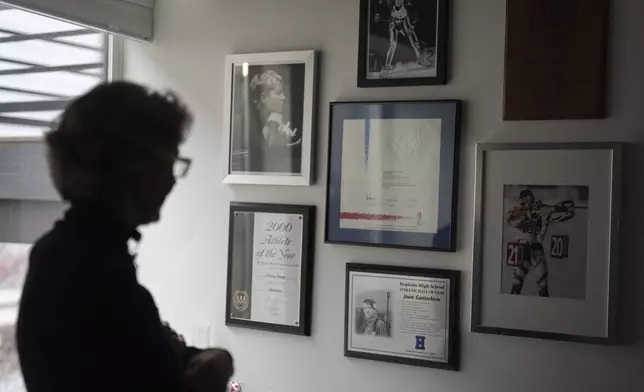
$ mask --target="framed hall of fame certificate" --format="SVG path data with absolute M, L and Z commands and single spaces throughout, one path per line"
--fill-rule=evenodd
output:
M 312 287 L 315 207 L 308 206 L 239 203 L 232 203 L 230 208 L 227 293 L 226 306 L 226 325 L 310 336 L 310 315 Z
M 460 271 L 437 270 L 357 264 L 348 264 L 346 275 L 345 352 L 344 356 L 451 370 L 458 370 L 459 364 L 458 338 L 459 292 Z
M 401 101 L 397 102 L 339 102 L 331 104 L 330 136 L 325 241 L 331 243 L 408 248 L 426 250 L 455 251 L 460 119 L 460 101 Z

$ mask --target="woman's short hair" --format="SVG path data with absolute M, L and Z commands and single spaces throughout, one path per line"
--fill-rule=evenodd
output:
M 283 84 L 283 79 L 278 73 L 273 70 L 268 70 L 255 75 L 252 79 L 250 84 L 251 96 L 253 102 L 257 103 L 261 102 L 261 98 L 262 94 L 275 89 L 281 84 Z
M 174 94 L 154 92 L 136 84 L 125 82 L 114 82 L 100 85 L 70 104 L 54 127 L 45 137 L 48 148 L 51 175 L 55 185 L 63 199 L 70 201 L 92 199 L 98 197 L 103 188 L 118 184 L 123 185 L 132 166 L 137 165 L 150 159 L 150 154 L 175 151 L 185 139 L 191 122 L 191 114 Z

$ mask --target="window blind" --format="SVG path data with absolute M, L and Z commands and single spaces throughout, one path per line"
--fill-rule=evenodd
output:
M 106 79 L 109 66 L 106 61 L 108 56 L 107 34 L 70 23 L 14 8 L 0 9 L 0 137 L 41 137 L 43 132 L 50 127 L 51 121 L 57 118 L 70 100 L 81 95 Z M 3 180 L 0 173 L 0 185 Z
M 153 34 L 154 4 L 156 0 L 0 0 L 0 5 L 5 4 L 98 29 L 136 39 L 151 41 Z

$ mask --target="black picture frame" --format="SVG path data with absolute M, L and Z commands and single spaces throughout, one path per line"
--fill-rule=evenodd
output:
M 461 271 L 378 265 L 348 263 L 346 267 L 345 296 L 345 326 L 344 353 L 345 357 L 379 361 L 447 370 L 458 371 L 460 367 L 460 287 Z M 412 277 L 431 277 L 441 279 L 448 279 L 450 283 L 449 298 L 449 315 L 448 319 L 449 325 L 447 329 L 449 333 L 448 342 L 448 362 L 442 362 L 400 357 L 392 355 L 375 354 L 349 350 L 349 321 L 352 309 L 352 298 L 350 298 L 350 280 L 351 272 L 365 272 L 386 275 L 402 275 Z
M 462 100 L 429 100 L 427 101 L 392 101 L 334 102 L 330 103 L 330 117 L 329 124 L 330 130 L 327 163 L 327 181 L 325 231 L 325 243 L 362 246 L 370 246 L 446 252 L 455 252 L 457 244 L 457 221 L 461 122 Z M 340 228 L 340 199 L 342 179 L 342 157 L 343 125 L 345 120 L 352 119 L 442 119 L 441 131 L 438 224 L 437 233 L 423 234 L 377 230 L 357 230 Z
M 234 202 L 230 204 L 229 225 L 228 266 L 226 296 L 226 325 L 282 333 L 305 336 L 311 336 L 311 316 L 314 256 L 316 206 L 255 203 L 246 203 Z M 301 274 L 300 279 L 299 318 L 298 325 L 294 326 L 261 322 L 233 317 L 232 308 L 234 289 L 233 285 L 234 263 L 233 247 L 235 240 L 235 215 L 239 212 L 289 214 L 302 215 L 303 221 L 302 225 Z M 252 302 L 252 292 L 250 298 Z
M 474 257 L 471 320 L 470 331 L 476 333 L 591 344 L 610 345 L 618 343 L 617 331 L 619 278 L 619 226 L 621 207 L 622 146 L 618 143 L 485 143 L 477 145 L 476 169 L 475 204 Z M 486 219 L 491 219 L 486 211 L 486 182 L 489 176 L 486 172 L 488 154 L 507 151 L 512 152 L 528 151 L 532 153 L 560 151 L 566 153 L 566 162 L 575 168 L 575 157 L 573 153 L 581 151 L 590 152 L 603 150 L 610 154 L 610 178 L 607 182 L 610 195 L 608 205 L 604 207 L 609 210 L 607 227 L 608 249 L 606 253 L 607 258 L 605 268 L 600 270 L 609 272 L 605 278 L 607 283 L 606 300 L 606 329 L 605 336 L 590 336 L 586 335 L 513 328 L 500 325 L 486 325 L 484 320 L 485 270 L 491 267 L 485 260 L 486 243 L 490 234 L 484 230 Z M 575 176 L 584 175 L 583 170 L 573 172 Z M 541 317 L 546 317 L 543 307 Z
M 369 64 L 369 46 L 370 23 L 371 13 L 370 9 L 371 3 L 379 0 L 360 0 L 359 51 L 358 68 L 357 72 L 358 80 L 358 87 L 364 88 L 375 87 L 390 87 L 411 86 L 434 85 L 444 85 L 448 83 L 449 79 L 448 71 L 449 55 L 449 22 L 450 0 L 429 0 L 437 2 L 437 10 L 436 47 L 434 55 L 438 55 L 438 59 L 435 64 L 436 68 L 436 76 L 428 77 L 392 78 L 372 79 L 368 78 L 367 71 Z

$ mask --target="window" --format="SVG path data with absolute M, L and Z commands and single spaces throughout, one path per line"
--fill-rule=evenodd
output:
M 16 354 L 14 324 L 31 246 L 62 214 L 65 207 L 58 197 L 49 179 L 42 136 L 70 101 L 107 79 L 113 72 L 113 39 L 106 33 L 6 6 L 0 5 L 0 362 L 6 365 L 0 380 L 0 391 L 25 392 Z
M 39 137 L 60 114 L 69 101 L 107 79 L 108 74 L 109 44 L 108 34 L 37 14 L 0 5 L 0 137 Z
M 0 390 L 24 391 L 15 348 L 14 327 L 22 285 L 26 272 L 28 253 L 33 243 L 61 216 L 65 206 L 59 199 L 49 179 L 42 136 L 70 101 L 107 79 L 112 70 L 110 64 L 111 39 L 108 34 L 44 16 L 0 5 L 0 362 L 7 365 L 0 382 Z

